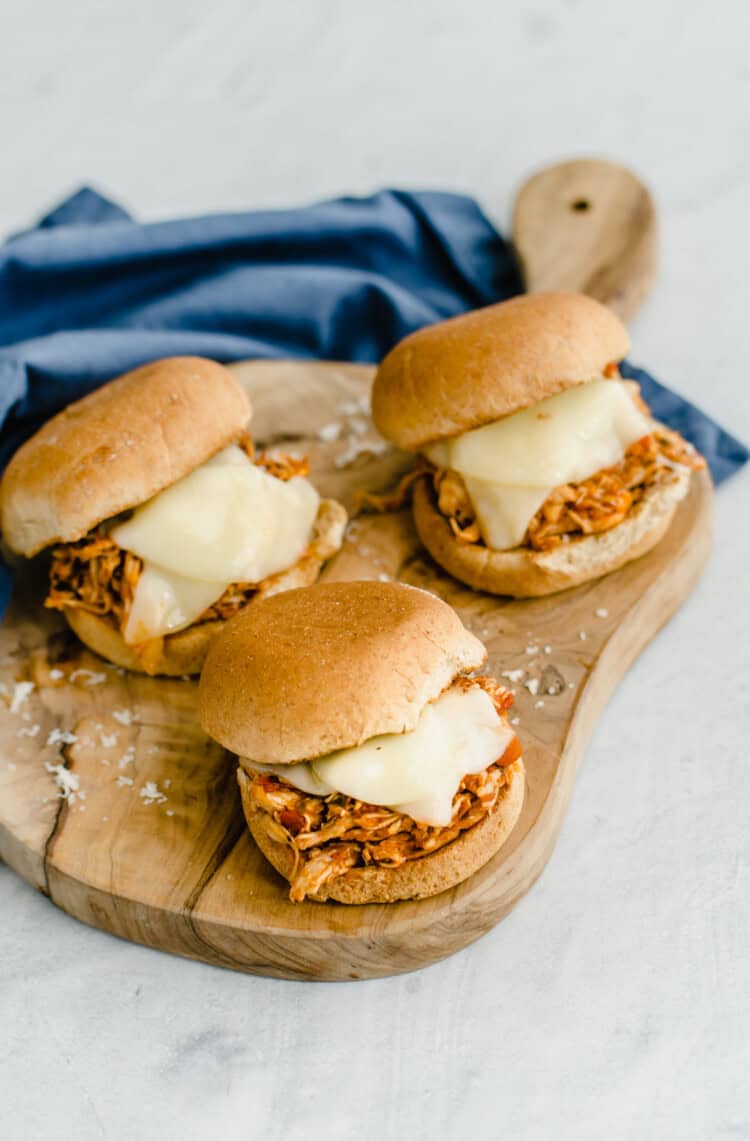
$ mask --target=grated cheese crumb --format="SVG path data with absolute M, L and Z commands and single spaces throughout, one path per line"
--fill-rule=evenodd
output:
M 602 607 L 595 610 L 595 616 L 599 618 L 607 618 L 609 614 L 608 610 Z
M 123 775 L 117 776 L 116 784 L 120 787 L 132 786 L 134 783 L 134 779 L 131 777 Z
M 350 442 L 344 450 L 336 457 L 334 464 L 337 469 L 345 468 L 356 459 L 359 455 L 368 453 L 374 455 L 380 455 L 387 451 L 390 446 L 385 440 L 365 440 L 355 437 Z
M 552 646 L 550 645 L 545 645 L 544 648 L 544 653 L 548 655 L 552 654 Z
M 15 713 L 19 712 L 20 708 L 35 689 L 35 682 L 23 681 L 15 683 L 10 705 L 10 712 Z
M 33 738 L 37 736 L 40 730 L 40 724 L 35 724 L 31 726 L 21 726 L 16 732 L 16 736 Z
M 84 681 L 84 685 L 88 686 L 92 686 L 104 683 L 106 680 L 106 673 L 97 673 L 88 669 L 82 668 L 78 668 L 69 674 L 69 681 L 73 683 L 80 678 L 87 678 L 88 680 Z
M 533 655 L 538 653 L 538 647 L 530 644 L 527 646 L 525 651 L 527 655 Z
M 113 711 L 112 716 L 117 722 L 124 726 L 130 726 L 133 722 L 133 714 L 132 710 L 126 709 L 118 709 Z
M 64 676 L 64 672 L 57 668 L 53 668 L 49 670 L 49 678 L 53 680 L 61 680 Z
M 510 719 L 510 724 L 515 726 L 519 724 L 520 722 L 520 717 L 517 716 Z
M 135 759 L 135 746 L 130 746 L 122 756 L 118 760 L 118 768 L 122 769 L 126 767 L 130 764 L 134 763 Z
M 500 676 L 508 680 L 513 683 L 517 683 L 523 680 L 526 671 L 522 668 L 517 669 L 502 671 Z
M 341 436 L 342 426 L 339 422 L 332 422 L 323 426 L 318 433 L 318 439 L 324 442 L 331 442 L 335 441 Z
M 525 687 L 529 692 L 532 696 L 536 696 L 538 692 L 539 686 L 539 680 L 535 678 L 531 678 L 524 683 Z
M 76 743 L 78 739 L 74 733 L 58 728 L 54 728 L 49 733 L 46 744 L 50 746 L 61 744 L 67 745 Z
M 48 772 L 54 775 L 59 798 L 74 804 L 77 798 L 85 800 L 85 794 L 80 791 L 80 784 L 78 775 L 61 764 L 54 765 L 48 762 L 44 765 Z
M 118 741 L 118 735 L 116 732 L 111 734 L 106 734 L 102 733 L 100 736 L 100 741 L 102 748 L 108 749 L 114 747 Z
M 155 803 L 163 803 L 167 801 L 166 795 L 160 791 L 156 782 L 152 781 L 147 781 L 139 791 L 139 795 L 148 806 Z
M 543 700 L 539 700 L 535 702 L 534 707 L 535 709 L 539 709 L 543 708 L 545 704 Z
M 581 641 L 585 641 L 587 638 L 587 633 L 584 631 L 580 631 L 578 636 Z
M 168 809 L 165 814 L 170 817 L 174 816 L 174 810 L 170 809 Z
M 170 788 L 172 781 L 171 783 L 171 778 L 167 778 L 163 780 L 163 787 L 167 789 Z

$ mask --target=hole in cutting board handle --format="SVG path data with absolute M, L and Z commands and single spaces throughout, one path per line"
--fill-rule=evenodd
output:
M 586 212 L 592 208 L 591 202 L 585 198 L 578 198 L 571 202 L 570 207 L 571 211 L 578 212 Z

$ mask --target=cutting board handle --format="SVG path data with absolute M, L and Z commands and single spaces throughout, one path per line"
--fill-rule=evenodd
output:
M 522 186 L 516 198 L 513 220 L 513 240 L 528 291 L 570 290 L 586 293 L 611 307 L 625 323 L 630 321 L 650 290 L 658 265 L 658 238 L 656 208 L 651 193 L 629 169 L 608 161 L 585 159 L 552 165 L 531 176 Z

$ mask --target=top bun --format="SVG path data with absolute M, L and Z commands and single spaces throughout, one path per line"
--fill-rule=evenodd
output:
M 628 333 L 614 313 L 588 296 L 570 293 L 528 294 L 421 329 L 403 340 L 389 353 L 378 369 L 372 392 L 372 417 L 381 434 L 408 452 L 440 440 L 456 436 L 525 408 L 557 393 L 598 376 L 608 363 L 620 361 L 629 349 Z
M 233 752 L 260 763 L 281 764 L 310 760 L 340 748 L 356 746 L 375 735 L 413 730 L 425 705 L 437 697 L 458 675 L 479 667 L 487 656 L 483 644 L 464 627 L 451 607 L 426 591 L 392 582 L 367 581 L 326 583 L 290 591 L 262 600 L 233 618 L 211 644 L 202 673 L 199 692 L 199 717 L 204 730 Z
M 20 448 L 10 461 L 0 485 L 0 526 L 6 543 L 15 552 L 30 557 L 53 542 L 79 540 L 101 521 L 137 506 L 186 475 L 241 435 L 251 416 L 250 404 L 240 384 L 223 365 L 197 357 L 176 357 L 150 363 L 110 382 L 59 412 Z

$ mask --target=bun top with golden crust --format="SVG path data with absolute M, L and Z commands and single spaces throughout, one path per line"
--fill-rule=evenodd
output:
M 406 451 L 418 450 L 429 443 L 450 438 L 513 413 L 601 374 L 606 364 L 623 359 L 629 348 L 628 331 L 610 310 L 586 295 L 570 293 L 528 294 L 427 327 L 407 337 L 390 352 L 378 369 L 372 392 L 372 416 L 380 433 Z
M 251 406 L 240 384 L 223 365 L 199 357 L 176 357 L 153 362 L 113 380 L 58 413 L 19 449 L 8 465 L 0 486 L 0 524 L 5 542 L 13 551 L 29 557 L 56 541 L 75 541 L 103 520 L 138 505 L 186 475 L 241 435 L 250 420 Z
M 211 644 L 202 673 L 199 692 L 199 716 L 204 730 L 233 752 L 261 763 L 280 764 L 310 760 L 340 748 L 355 746 L 376 735 L 413 730 L 425 705 L 436 697 L 460 674 L 480 667 L 487 654 L 481 642 L 464 627 L 451 607 L 429 593 L 400 584 L 370 581 L 323 583 L 264 599 L 233 618 Z

